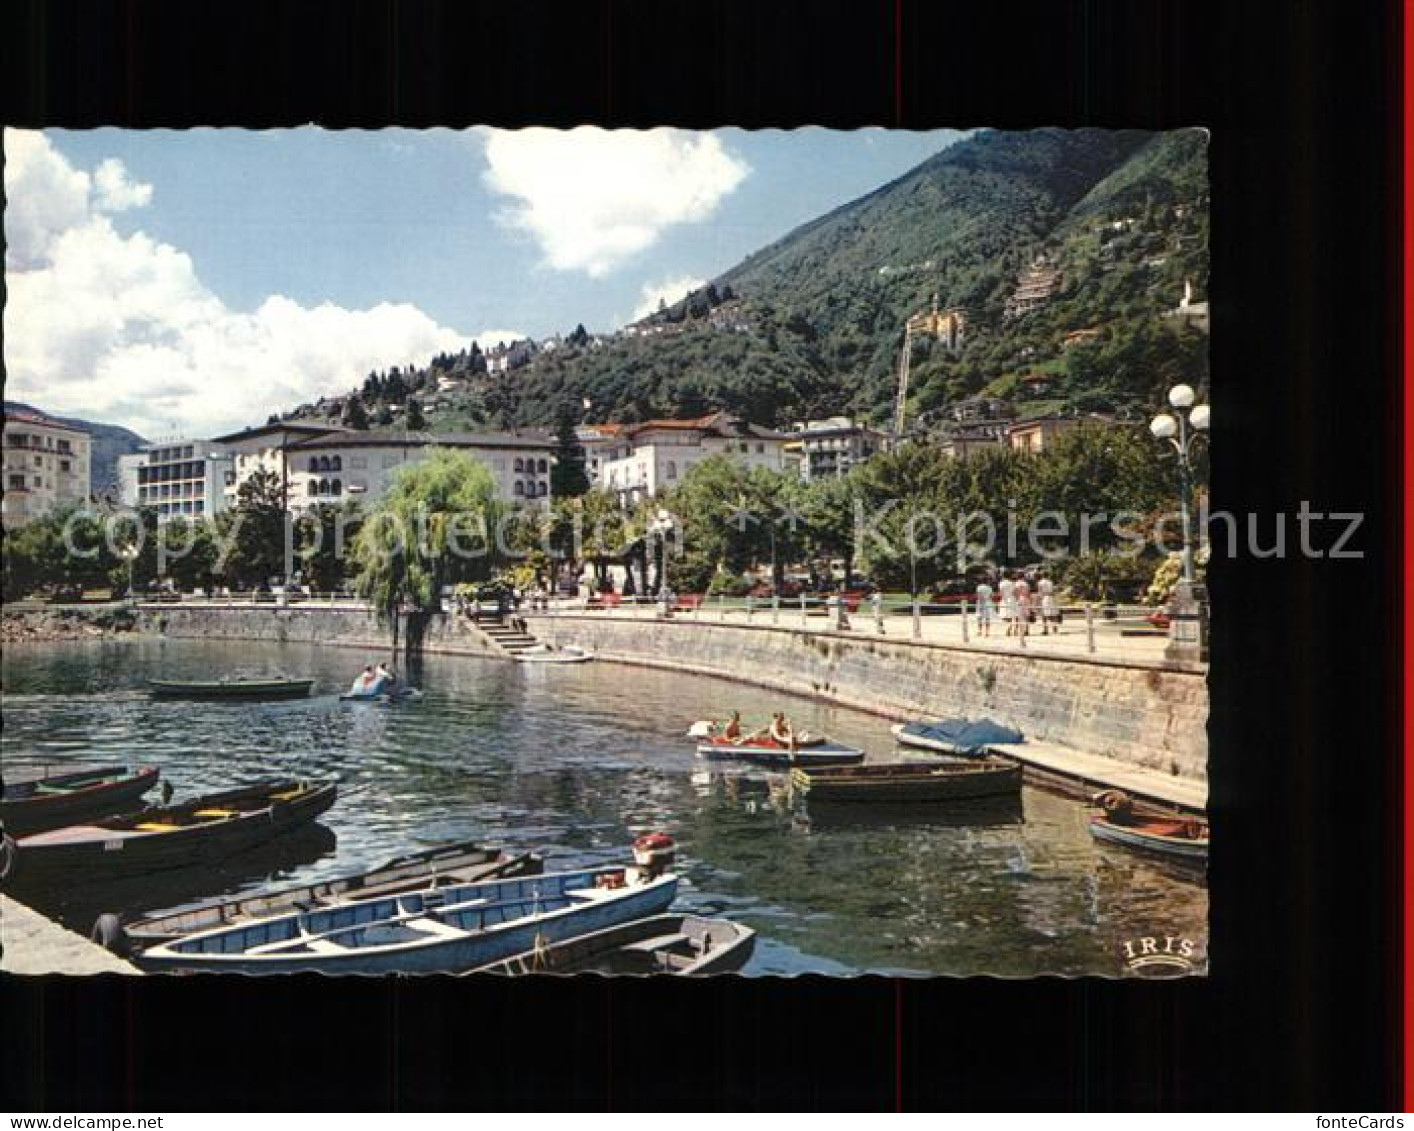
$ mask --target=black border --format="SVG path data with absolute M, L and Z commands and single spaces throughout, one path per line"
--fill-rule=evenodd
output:
M 1209 126 L 1213 132 L 1215 498 L 1235 512 L 1366 511 L 1359 562 L 1225 561 L 1214 568 L 1212 975 L 1205 983 L 739 980 L 695 985 L 457 981 L 229 983 L 205 979 L 0 983 L 2 1107 L 26 1110 L 353 1108 L 1199 1108 L 1398 1110 L 1399 1100 L 1398 524 L 1405 505 L 1398 486 L 1399 23 L 1397 7 L 1177 2 L 988 3 L 615 0 L 561 6 L 377 1 L 233 4 L 10 0 L 0 26 L 0 118 L 15 126 L 571 124 L 716 126 Z

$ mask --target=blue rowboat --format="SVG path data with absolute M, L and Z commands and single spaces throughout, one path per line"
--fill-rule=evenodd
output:
M 697 755 L 713 759 L 738 759 L 764 765 L 788 767 L 799 766 L 847 765 L 862 762 L 866 754 L 863 750 L 827 740 L 809 742 L 793 749 L 772 741 L 735 743 L 727 739 L 718 737 L 696 745 Z
M 675 897 L 679 878 L 672 874 L 650 878 L 634 869 L 608 867 L 419 891 L 388 898 L 350 902 L 311 912 L 296 912 L 193 934 L 146 950 L 138 963 L 151 971 L 215 971 L 260 974 L 308 972 L 339 974 L 435 973 L 468 970 L 541 947 L 665 911 Z

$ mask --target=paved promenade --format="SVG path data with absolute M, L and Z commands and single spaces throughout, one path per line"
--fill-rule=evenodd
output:
M 26 975 L 115 973 L 131 975 L 141 973 L 137 968 L 87 939 L 58 925 L 30 908 L 0 894 L 0 946 L 4 947 L 0 959 L 0 970 L 8 974 Z
M 1000 622 L 993 623 L 991 636 L 978 636 L 975 614 L 968 617 L 965 637 L 962 616 L 953 612 L 918 616 L 916 637 L 913 617 L 907 612 L 888 612 L 882 617 L 884 639 L 991 652 L 1107 662 L 1159 668 L 1169 667 L 1164 656 L 1168 643 L 1168 634 L 1149 625 L 1142 614 L 1129 612 L 1109 618 L 1096 611 L 1088 625 L 1083 610 L 1067 614 L 1062 624 L 1047 636 L 1034 624 L 1026 636 L 1006 636 Z M 730 605 L 706 604 L 696 610 L 674 612 L 672 620 L 776 628 L 825 633 L 837 631 L 832 619 L 821 610 L 809 610 L 803 617 L 798 607 L 772 610 L 768 604 L 748 611 L 738 603 Z M 551 605 L 550 616 L 557 610 L 583 615 L 652 620 L 662 617 L 658 606 L 624 605 L 604 610 L 585 610 L 582 602 Z M 866 607 L 849 617 L 848 635 L 859 639 L 881 635 L 875 619 Z M 1202 670 L 1198 664 L 1188 670 Z

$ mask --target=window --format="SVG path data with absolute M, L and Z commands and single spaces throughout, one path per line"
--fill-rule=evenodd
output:
M 666 467 L 666 478 L 669 480 L 675 480 L 677 477 L 677 469 L 675 461 L 668 461 Z
M 541 474 L 547 473 L 548 469 L 548 465 L 547 460 L 542 458 L 538 460 L 537 468 L 536 470 Z
M 517 480 L 514 484 L 514 495 L 518 497 L 523 497 L 525 493 L 523 481 Z M 518 460 L 517 463 L 522 462 Z
M 549 487 L 548 483 L 542 481 L 539 485 L 538 493 L 540 497 L 547 497 L 549 492 Z
M 318 494 L 323 495 L 329 494 L 330 490 L 330 485 L 328 479 L 321 479 L 319 482 Z
M 338 455 L 332 456 L 330 470 L 337 471 L 342 471 L 342 458 Z
M 341 479 L 336 478 L 332 481 L 331 490 L 333 495 L 338 496 L 342 494 L 342 488 Z
M 350 469 L 359 470 L 367 469 L 367 461 L 366 457 L 358 456 L 351 456 L 349 464 Z
M 316 482 L 312 479 L 306 483 L 306 492 L 308 496 L 313 496 L 316 494 L 317 486 Z
M 194 507 L 194 513 L 199 514 L 204 514 L 204 500 L 196 500 Z
M 319 461 L 318 457 L 312 457 L 309 458 L 308 466 L 308 470 L 312 472 L 317 472 L 319 469 Z
M 10 475 L 8 478 L 8 484 L 10 489 L 21 490 L 25 489 L 25 480 L 23 475 Z
M 756 446 L 756 450 L 758 454 L 764 454 L 765 447 L 763 442 L 758 442 Z
M 519 457 L 514 459 L 513 468 L 514 472 L 521 473 L 525 470 L 523 458 Z
M 43 460 L 41 456 L 37 455 L 33 457 L 33 465 L 36 467 L 43 467 Z

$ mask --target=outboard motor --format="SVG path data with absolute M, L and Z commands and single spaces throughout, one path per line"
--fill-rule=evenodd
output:
M 676 842 L 665 833 L 655 832 L 639 836 L 633 843 L 633 854 L 635 862 L 648 878 L 655 878 L 664 872 L 675 863 Z

